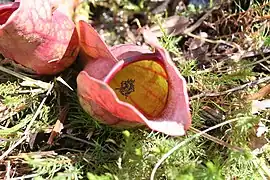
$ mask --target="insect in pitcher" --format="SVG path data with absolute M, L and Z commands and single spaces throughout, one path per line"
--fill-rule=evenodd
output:
M 127 98 L 131 93 L 135 91 L 135 84 L 134 86 L 135 80 L 131 79 L 127 79 L 126 81 L 122 81 L 121 83 L 121 87 L 119 88 L 114 89 L 117 90 L 121 93 L 121 94 Z

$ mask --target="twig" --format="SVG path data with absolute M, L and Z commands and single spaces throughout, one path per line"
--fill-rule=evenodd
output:
M 54 83 L 50 84 L 50 87 L 47 92 L 45 96 L 41 102 L 38 108 L 33 117 L 29 123 L 26 129 L 24 134 L 26 135 L 28 134 L 29 136 L 29 132 L 32 125 L 35 120 L 38 116 L 44 104 L 47 99 L 47 98 L 50 94 L 54 86 Z
M 33 117 L 29 123 L 24 133 L 24 136 L 20 139 L 6 151 L 0 156 L 0 161 L 4 159 L 10 152 L 23 142 L 23 141 L 28 139 L 30 133 L 30 129 L 33 123 L 38 116 L 40 112 L 42 107 L 46 100 L 48 96 L 51 92 L 54 86 L 54 83 L 52 83 L 50 88 L 48 90 L 45 97 L 43 99 L 38 108 Z
M 160 165 L 173 153 L 177 150 L 182 146 L 188 143 L 194 139 L 210 131 L 220 127 L 222 126 L 238 120 L 242 118 L 236 118 L 234 119 L 228 120 L 226 121 L 211 127 L 192 136 L 183 141 L 174 147 L 170 150 L 164 155 L 163 156 L 155 165 L 155 166 L 152 171 L 151 175 L 150 180 L 154 180 L 155 174 Z
M 36 89 L 24 90 L 19 90 L 18 93 L 23 94 L 41 94 L 47 91 L 43 89 L 38 89 L 40 88 Z
M 262 179 L 263 180 L 267 180 L 266 176 L 265 178 L 264 172 L 263 172 L 261 167 L 259 166 L 257 162 L 253 160 L 253 163 L 256 167 L 258 171 L 258 172 L 260 175 Z
M 64 134 L 60 137 L 64 138 L 65 137 L 78 141 L 79 141 L 86 144 L 93 146 L 95 146 L 95 144 L 87 141 L 83 139 L 78 138 L 67 134 Z
M 11 166 L 10 161 L 8 161 L 6 167 L 6 172 L 5 179 L 8 179 L 9 180 L 10 178 Z
M 261 51 L 248 51 L 243 54 L 241 58 L 249 58 L 260 55 L 270 53 L 270 49 L 269 48 L 267 49 L 268 48 L 264 49 L 260 52 Z
M 261 63 L 259 63 L 259 65 L 266 69 L 269 73 L 270 71 L 270 69 L 266 66 Z
M 9 156 L 8 159 L 15 159 L 22 158 L 26 156 L 30 156 L 34 157 L 32 156 L 38 157 L 36 156 L 41 157 L 55 156 L 58 154 L 54 151 L 37 151 L 37 152 L 21 153 L 15 156 Z
M 25 140 L 27 139 L 27 136 L 24 136 L 20 139 L 14 144 L 6 151 L 0 156 L 0 161 L 1 161 L 14 149 L 19 145 Z
M 231 47 L 236 48 L 239 50 L 241 50 L 240 46 L 239 46 L 234 43 L 228 42 L 229 41 L 219 40 L 214 40 L 205 38 L 191 33 L 186 33 L 186 35 L 187 35 L 194 38 L 198 39 L 214 44 L 225 44 Z
M 84 150 L 80 150 L 68 148 L 62 148 L 58 149 L 55 149 L 55 151 L 71 151 L 79 153 L 83 153 L 86 151 Z
M 206 92 L 196 95 L 193 96 L 189 99 L 192 100 L 203 97 L 211 97 L 224 95 L 229 93 L 241 90 L 248 87 L 256 85 L 262 83 L 266 82 L 270 80 L 270 76 L 269 76 L 253 81 L 250 82 L 239 86 L 231 89 L 226 90 L 226 91 L 215 93 L 206 93 Z
M 264 164 L 266 163 L 261 162 L 255 155 L 254 158 L 252 161 L 257 168 L 259 172 L 259 173 L 263 179 L 269 179 L 270 177 L 270 172 L 269 168 Z M 268 178 L 266 178 L 264 174 L 266 174 Z
M 263 58 L 262 59 L 249 64 L 246 66 L 251 66 L 261 63 L 270 59 L 270 55 L 268 56 L 267 56 Z
M 19 177 L 12 178 L 9 180 L 18 180 L 31 179 L 40 175 L 41 174 L 29 174 L 31 175 L 26 175 Z
M 210 67 L 203 70 L 195 71 L 193 72 L 196 73 L 196 75 L 198 75 L 211 72 L 219 69 L 225 64 L 225 61 L 220 61 L 222 62 L 218 62 L 214 65 Z
M 203 134 L 202 135 L 202 136 L 216 143 L 229 148 L 234 150 L 237 151 L 243 152 L 245 150 L 241 148 L 240 147 L 234 146 L 231 145 L 226 142 L 219 139 L 206 133 L 205 133 Z M 200 133 L 201 131 L 193 127 L 189 127 L 191 128 L 189 130 L 195 133 Z
M 201 74 L 211 72 L 215 70 L 218 70 L 218 72 L 228 72 L 226 71 L 221 71 L 217 69 L 221 68 L 221 66 L 225 64 L 226 60 L 229 60 L 230 58 L 227 59 L 225 59 L 222 61 L 217 63 L 213 66 L 209 68 L 199 71 L 196 71 L 196 74 Z M 242 66 L 241 68 L 245 68 L 248 67 L 258 64 L 262 65 L 261 64 L 261 63 L 266 61 L 270 59 L 270 55 L 268 56 L 267 56 L 263 58 L 262 59 L 252 63 Z M 244 55 L 240 57 L 242 58 L 241 59 L 253 57 L 251 56 L 247 57 Z M 260 55 L 259 52 L 258 54 L 254 54 L 253 56 Z M 265 52 L 265 53 L 269 53 L 270 51 L 269 49 L 269 52 Z M 199 37 L 201 38 L 200 35 Z M 265 66 L 264 68 L 266 68 Z
M 44 89 L 49 89 L 50 85 L 49 83 L 45 83 L 45 82 L 39 80 L 35 80 L 26 76 L 20 74 L 14 71 L 8 69 L 2 66 L 0 66 L 0 71 L 4 72 L 11 75 L 23 80 L 26 81 L 33 83 L 33 85 L 36 85 L 34 86 L 40 87 Z
M 212 11 L 219 8 L 219 6 L 215 7 L 211 9 L 200 18 L 199 20 L 184 31 L 184 34 L 188 34 L 192 32 L 200 26 L 203 22 L 205 20 L 211 15 Z

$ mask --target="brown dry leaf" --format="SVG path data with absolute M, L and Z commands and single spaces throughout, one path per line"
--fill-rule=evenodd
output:
M 51 145 L 52 145 L 54 137 L 55 138 L 59 133 L 60 135 L 61 130 L 64 128 L 63 124 L 66 118 L 66 117 L 68 110 L 68 105 L 67 105 L 61 110 L 59 119 L 57 120 L 53 129 L 47 143 Z
M 192 39 L 192 41 L 191 41 L 189 46 L 189 50 L 194 50 L 199 48 L 203 46 L 205 42 L 206 41 L 203 39 L 208 37 L 208 34 L 204 32 L 200 32 L 199 36 L 203 38 L 199 39 L 195 39 L 197 38 Z
M 258 137 L 254 136 L 252 136 L 250 137 L 250 141 L 249 145 L 251 149 L 252 149 L 254 153 L 258 154 L 262 153 L 265 147 L 266 144 L 267 146 L 268 142 L 268 141 L 265 136 Z
M 188 48 L 188 57 L 191 59 L 195 59 L 206 60 L 207 58 L 207 53 L 209 50 L 209 46 L 205 41 L 204 39 L 208 37 L 208 34 L 204 32 L 200 32 L 199 37 L 200 35 L 201 39 L 193 38 L 192 39 L 190 38 L 185 44 Z
M 34 144 L 37 136 L 38 135 L 37 131 L 36 133 L 31 133 L 29 137 L 29 142 L 28 142 L 31 150 L 32 149 L 34 148 Z
M 265 145 L 267 145 L 269 141 L 265 136 L 265 135 L 268 130 L 266 126 L 261 122 L 259 122 L 257 126 L 257 127 L 254 128 L 254 132 L 251 134 L 249 142 L 249 146 L 253 151 L 254 153 L 258 154 L 262 153 L 265 147 Z
M 252 94 L 247 97 L 248 100 L 259 100 L 263 98 L 269 94 L 270 92 L 270 84 L 267 85 L 262 88 L 256 93 Z
M 162 25 L 162 26 L 168 34 L 175 35 L 173 36 L 178 35 L 184 32 L 184 30 L 188 27 L 190 23 L 188 18 L 183 16 L 173 15 L 175 16 L 171 16 L 165 19 L 165 21 Z M 164 34 L 160 31 L 160 29 L 159 25 L 153 25 L 150 29 L 154 34 L 156 37 L 160 37 Z

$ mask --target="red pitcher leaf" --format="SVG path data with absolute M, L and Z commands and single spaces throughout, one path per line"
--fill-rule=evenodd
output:
M 14 11 L 18 9 L 19 5 L 19 2 L 15 2 L 17 3 L 13 3 L 1 4 L 0 7 L 1 5 L 0 12 L 0 23 L 3 24 L 6 22 L 6 21 Z
M 38 1 L 40 0 L 22 0 L 22 1 L 0 6 L 0 20 L 1 24 L 0 31 L 0 52 L 6 57 L 14 60 L 18 63 L 33 70 L 38 74 L 54 74 L 62 71 L 73 63 L 79 51 L 78 40 L 78 36 L 73 22 L 67 15 L 60 11 L 60 9 L 64 9 L 64 4 L 60 4 L 55 10 L 52 1 L 48 0 Z
M 80 20 L 77 25 L 78 32 L 80 41 L 80 45 L 82 49 L 86 52 L 86 54 L 90 56 L 94 59 L 98 58 L 102 58 L 115 59 L 114 57 L 103 40 L 101 38 L 96 31 L 90 24 L 88 24 L 84 21 Z
M 79 36 L 80 42 L 81 51 L 80 54 L 80 60 L 85 64 L 85 68 L 89 74 L 91 76 L 95 78 L 101 78 L 105 77 L 116 62 L 117 60 L 112 54 L 105 43 L 98 34 L 92 26 L 81 20 L 77 24 L 77 28 Z M 95 66 L 102 67 L 103 68 L 92 68 L 92 66 L 97 67 Z
M 90 56 L 84 69 L 77 78 L 78 94 L 80 102 L 84 110 L 104 123 L 116 126 L 146 124 L 152 129 L 158 131 L 171 135 L 184 135 L 191 123 L 191 117 L 189 111 L 187 90 L 185 81 L 171 60 L 167 52 L 162 46 L 158 44 L 158 40 L 149 33 L 150 46 L 156 48 L 155 52 L 150 51 L 149 48 L 128 44 L 115 46 L 109 50 L 96 32 L 92 27 L 87 25 L 84 30 L 84 35 L 83 37 L 80 29 L 80 36 L 87 46 L 83 48 L 84 53 Z M 93 46 L 96 52 L 110 52 L 111 56 L 91 56 Z M 95 41 L 90 41 L 90 39 L 99 39 Z M 88 35 L 89 33 L 91 37 L 84 37 Z M 102 44 L 97 45 L 98 41 Z

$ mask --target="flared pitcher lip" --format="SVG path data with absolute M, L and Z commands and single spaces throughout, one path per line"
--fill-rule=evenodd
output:
M 117 61 L 117 62 L 112 68 L 108 74 L 104 79 L 105 84 L 106 83 L 109 83 L 116 74 L 118 72 L 125 68 L 127 66 L 133 63 L 146 60 L 153 61 L 157 63 L 163 68 L 167 75 L 166 69 L 164 63 L 163 63 L 161 58 L 162 58 L 159 53 L 155 51 L 156 52 L 149 53 L 145 53 L 138 55 L 130 56 L 123 59 Z

